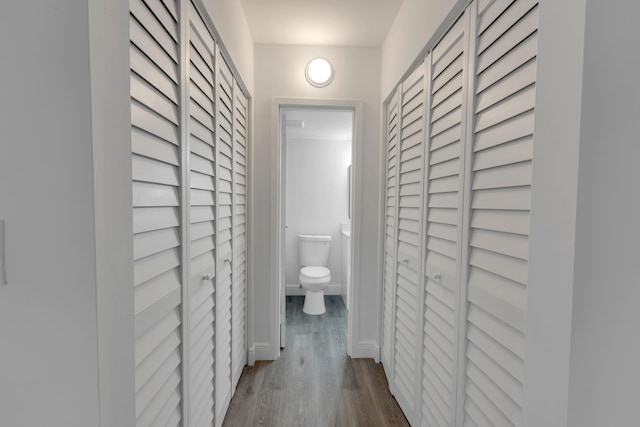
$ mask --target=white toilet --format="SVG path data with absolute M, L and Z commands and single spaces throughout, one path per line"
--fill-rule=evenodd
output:
M 329 285 L 331 278 L 329 268 L 326 267 L 328 263 L 331 238 L 329 235 L 299 235 L 299 252 L 301 268 L 299 278 L 301 285 L 306 291 L 303 312 L 307 314 L 317 315 L 325 313 L 324 294 L 324 289 Z

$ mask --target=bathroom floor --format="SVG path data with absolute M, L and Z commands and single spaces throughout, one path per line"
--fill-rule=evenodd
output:
M 390 393 L 382 366 L 371 359 L 352 359 L 347 357 L 347 311 L 340 296 L 325 296 L 326 314 L 311 316 L 302 312 L 304 296 L 288 296 L 286 300 L 287 306 L 287 346 L 277 361 L 259 361 L 252 367 L 246 367 L 240 379 L 237 390 L 225 418 L 223 426 L 311 426 L 315 427 L 346 426 L 409 426 L 397 403 Z

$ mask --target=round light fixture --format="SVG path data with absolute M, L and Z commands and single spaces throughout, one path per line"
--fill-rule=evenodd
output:
M 322 58 L 317 58 L 310 61 L 307 65 L 305 71 L 305 75 L 308 82 L 315 87 L 324 87 L 330 84 L 334 76 L 331 64 L 326 60 Z

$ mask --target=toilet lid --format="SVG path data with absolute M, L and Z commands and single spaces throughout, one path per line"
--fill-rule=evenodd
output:
M 328 268 L 319 266 L 311 266 L 307 267 L 303 267 L 300 272 L 300 275 L 312 279 L 319 279 L 330 275 L 330 271 Z

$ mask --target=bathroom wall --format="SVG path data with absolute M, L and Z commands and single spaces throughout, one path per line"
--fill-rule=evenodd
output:
M 351 162 L 351 140 L 303 139 L 288 139 L 287 144 L 287 203 L 286 272 L 287 295 L 298 294 L 295 288 L 300 286 L 298 277 L 300 267 L 298 245 L 298 234 L 315 234 L 332 235 L 329 264 L 332 280 L 325 294 L 339 294 L 342 286 L 342 264 L 340 224 L 348 223 L 348 186 L 347 169 Z

